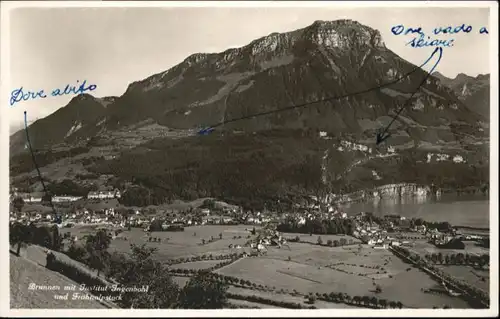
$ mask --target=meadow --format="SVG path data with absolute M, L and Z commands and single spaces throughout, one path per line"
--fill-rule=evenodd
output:
M 489 292 L 490 277 L 489 270 L 476 269 L 470 266 L 460 265 L 439 265 L 438 268 L 444 272 L 460 280 L 464 281 L 468 283 L 472 286 L 481 289 L 486 292 Z
M 340 247 L 332 247 L 316 245 L 318 235 L 300 234 L 292 234 L 301 238 L 302 242 L 311 237 L 311 241 L 295 243 L 289 242 L 281 247 L 269 246 L 264 256 L 242 258 L 213 272 L 242 279 L 256 284 L 276 288 L 274 293 L 232 286 L 229 292 L 257 295 L 266 294 L 271 299 L 281 301 L 296 302 L 296 298 L 303 300 L 308 293 L 321 293 L 341 292 L 353 296 L 375 296 L 379 299 L 386 299 L 390 301 L 400 301 L 405 307 L 416 308 L 427 308 L 448 306 L 454 308 L 465 308 L 469 306 L 461 299 L 442 294 L 426 293 L 422 290 L 435 287 L 438 283 L 426 274 L 413 266 L 405 263 L 385 249 L 375 249 L 370 246 L 358 243 Z M 245 252 L 251 253 L 252 248 L 244 246 L 247 241 L 255 237 L 251 233 L 253 226 L 238 225 L 234 226 L 205 225 L 201 226 L 186 227 L 183 232 L 152 232 L 151 237 L 161 238 L 161 242 L 149 242 L 147 233 L 137 228 L 122 233 L 110 243 L 110 251 L 130 252 L 130 244 L 145 244 L 149 247 L 158 247 L 156 258 L 161 261 L 212 254 L 214 256 Z M 223 260 L 177 263 L 174 268 L 200 269 L 212 267 Z M 348 240 L 349 236 L 321 235 L 324 243 L 328 240 L 338 240 L 343 237 Z M 189 279 L 189 277 L 173 277 L 182 287 Z M 327 307 L 348 307 L 344 304 L 332 304 Z M 242 246 L 240 248 L 229 248 L 229 244 Z M 295 291 L 303 295 L 291 296 Z M 289 293 L 276 293 L 282 290 Z M 207 240 L 203 246 L 202 239 Z M 285 233 L 285 238 L 291 235 Z
M 489 249 L 487 248 L 476 245 L 476 242 L 472 241 L 462 241 L 465 245 L 465 249 L 453 249 L 439 248 L 425 240 L 416 240 L 411 248 L 412 251 L 417 253 L 423 257 L 427 254 L 438 253 L 442 253 L 443 255 L 450 254 L 456 254 L 460 253 L 464 254 L 468 253 L 469 254 L 476 254 L 480 255 L 489 253 Z
M 252 250 L 248 247 L 243 247 L 251 235 L 250 231 L 254 227 L 242 225 L 230 226 L 208 225 L 203 226 L 198 226 L 186 227 L 183 232 L 155 232 L 151 233 L 152 237 L 160 238 L 162 242 L 148 242 L 148 234 L 141 229 L 137 228 L 133 228 L 129 231 L 125 231 L 112 241 L 110 247 L 111 252 L 113 250 L 126 253 L 130 252 L 130 243 L 141 245 L 146 243 L 148 247 L 157 247 L 157 260 L 165 260 L 205 255 L 222 255 L 234 253 L 250 252 Z M 233 246 L 240 245 L 241 249 L 233 248 L 228 248 L 231 243 Z M 203 238 L 206 242 L 203 246 L 202 242 Z M 208 241 L 213 238 L 213 242 Z M 222 239 L 219 238 L 222 233 Z
M 350 248 L 336 247 L 313 246 L 306 244 L 290 243 L 290 250 L 274 248 L 269 248 L 267 255 L 256 258 L 244 258 L 216 271 L 221 274 L 233 276 L 261 284 L 286 290 L 290 292 L 296 291 L 304 294 L 311 293 L 318 293 L 343 292 L 353 296 L 374 296 L 394 301 L 400 301 L 407 307 L 423 308 L 442 307 L 446 305 L 456 308 L 464 308 L 468 306 L 463 300 L 445 295 L 439 295 L 424 293 L 422 289 L 434 287 L 437 283 L 426 274 L 410 265 L 406 264 L 386 250 L 377 250 L 365 245 Z M 377 284 L 381 289 L 380 293 L 375 290 Z
M 319 236 L 321 239 L 324 245 L 326 245 L 328 241 L 328 240 L 335 241 L 335 240 L 340 241 L 342 238 L 346 240 L 346 242 L 352 241 L 354 244 L 358 244 L 362 242 L 358 239 L 351 236 L 345 235 L 332 235 L 328 234 L 316 235 L 305 234 L 291 233 L 282 233 L 282 236 L 287 239 L 294 239 L 298 236 L 301 242 L 304 242 L 313 244 L 317 244 Z

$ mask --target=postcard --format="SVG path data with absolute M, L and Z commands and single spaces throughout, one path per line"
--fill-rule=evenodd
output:
M 498 316 L 498 67 L 498 2 L 423 2 L 151 1 L 22 1 L 1 3 L 1 137 L 5 147 L 2 153 L 3 256 L 0 307 L 5 316 L 164 316 L 168 317 L 205 316 L 435 317 Z

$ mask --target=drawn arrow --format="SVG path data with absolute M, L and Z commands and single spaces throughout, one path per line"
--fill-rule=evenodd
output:
M 376 145 L 378 145 L 384 141 L 392 135 L 388 131 L 389 127 L 392 125 L 399 115 L 406 107 L 422 85 L 425 83 L 439 63 L 442 57 L 442 53 L 443 51 L 442 47 L 437 47 L 426 62 L 426 63 L 433 57 L 435 53 L 439 51 L 439 58 L 435 64 L 426 76 L 422 82 L 412 94 L 398 110 L 395 115 L 392 119 L 390 123 L 384 129 L 377 133 L 376 138 Z
M 296 105 L 294 105 L 274 110 L 258 113 L 252 114 L 245 116 L 237 118 L 226 120 L 218 123 L 209 127 L 204 128 L 198 131 L 198 135 L 207 135 L 214 131 L 216 127 L 229 123 L 238 121 L 257 117 L 290 110 L 295 109 L 307 107 L 314 104 L 329 101 L 335 100 L 366 93 L 389 86 L 398 82 L 419 70 L 429 62 L 434 55 L 439 49 L 442 51 L 442 48 L 436 48 L 430 57 L 421 65 L 416 67 L 411 71 L 392 81 L 375 87 L 356 92 L 346 94 L 317 100 Z

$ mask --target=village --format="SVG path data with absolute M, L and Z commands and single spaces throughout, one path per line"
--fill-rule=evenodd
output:
M 86 199 L 82 196 L 56 195 L 51 198 L 55 205 L 71 204 L 78 201 L 85 203 L 80 207 L 61 214 L 62 223 L 55 223 L 61 228 L 68 228 L 82 226 L 93 226 L 105 227 L 110 229 L 119 228 L 123 229 L 140 228 L 146 232 L 157 231 L 181 230 L 185 227 L 208 225 L 256 225 L 263 226 L 272 232 L 259 237 L 259 241 L 255 243 L 255 248 L 261 250 L 270 245 L 280 246 L 286 243 L 286 239 L 275 229 L 286 220 L 293 220 L 298 227 L 303 227 L 308 221 L 317 220 L 348 220 L 353 226 L 349 235 L 376 249 L 387 249 L 391 246 L 410 246 L 414 245 L 410 240 L 405 238 L 404 234 L 412 233 L 416 239 L 419 235 L 433 242 L 436 246 L 443 245 L 452 241 L 461 235 L 452 229 L 448 231 L 439 231 L 435 228 L 428 228 L 424 225 L 412 225 L 411 221 L 402 216 L 394 216 L 388 215 L 381 218 L 375 218 L 379 223 L 373 220 L 371 213 L 367 212 L 360 212 L 356 215 L 350 216 L 333 205 L 310 204 L 306 207 L 296 204 L 294 211 L 279 214 L 273 211 L 245 211 L 240 207 L 235 206 L 212 209 L 203 206 L 187 209 L 183 211 L 173 210 L 157 210 L 149 208 L 126 209 L 122 208 L 106 207 L 99 209 L 85 209 L 86 203 L 97 203 L 120 198 L 122 193 L 117 189 L 88 192 Z M 30 212 L 12 211 L 9 218 L 10 222 L 30 223 L 41 224 L 54 223 L 56 217 L 52 211 L 42 212 L 35 210 Z M 11 194 L 11 203 L 16 199 L 21 198 L 25 204 L 42 204 L 42 194 L 32 193 L 20 193 L 14 188 Z M 390 185 L 391 192 L 398 192 L 396 185 Z M 473 236 L 477 240 L 482 240 L 481 236 Z
M 406 259 L 402 252 L 415 255 L 418 260 L 427 260 L 419 267 L 439 278 L 448 278 L 445 285 L 416 273 L 411 274 L 421 283 L 422 291 L 412 293 L 422 294 L 415 306 L 422 302 L 430 302 L 427 295 L 433 294 L 453 296 L 447 302 L 459 305 L 464 301 L 456 301 L 456 294 L 466 288 L 450 288 L 456 281 L 455 275 L 441 274 L 435 263 L 454 265 L 460 261 L 463 265 L 480 265 L 474 271 L 484 278 L 489 266 L 488 248 L 484 243 L 489 241 L 489 237 L 478 234 L 464 233 L 445 222 L 430 222 L 398 215 L 375 215 L 369 212 L 346 213 L 341 207 L 327 200 L 319 201 L 315 198 L 301 203 L 295 203 L 288 209 L 279 211 L 269 210 L 246 209 L 209 198 L 201 199 L 180 207 L 157 206 L 141 207 L 124 207 L 119 200 L 123 195 L 120 190 L 110 189 L 89 193 L 85 196 L 56 195 L 50 199 L 62 222 L 57 221 L 47 199 L 35 194 L 11 193 L 10 222 L 26 225 L 58 227 L 61 238 L 61 249 L 65 251 L 84 246 L 89 236 L 102 230 L 110 237 L 110 250 L 123 253 L 130 250 L 130 245 L 144 244 L 156 248 L 155 258 L 162 262 L 177 264 L 171 271 L 175 280 L 182 283 L 191 263 L 200 263 L 199 267 L 207 267 L 212 261 L 204 259 L 213 254 L 219 254 L 217 258 L 237 258 L 226 261 L 213 261 L 213 267 L 224 267 L 224 273 L 245 277 L 244 273 L 251 272 L 250 279 L 259 281 L 257 260 L 270 267 L 263 270 L 267 279 L 277 282 L 283 287 L 288 286 L 289 278 L 280 278 L 288 273 L 300 279 L 299 267 L 307 267 L 313 272 L 305 277 L 323 278 L 317 283 L 335 278 L 350 282 L 348 276 L 364 276 L 374 284 L 376 275 L 370 274 L 370 270 L 377 266 L 377 274 L 382 273 L 381 281 L 392 285 L 399 283 L 391 276 L 409 269 L 404 263 L 392 261 L 392 270 L 384 270 L 393 255 Z M 390 192 L 397 194 L 400 189 L 416 189 L 411 186 L 390 185 Z M 358 293 L 368 285 L 359 288 L 348 286 L 350 293 Z M 472 285 L 469 281 L 460 287 L 483 287 L 484 283 Z M 405 305 L 411 306 L 413 301 L 406 299 Z M 388 297 L 397 299 L 398 294 L 389 294 Z M 360 266 L 366 272 L 358 272 Z M 433 301 L 438 306 L 439 298 Z M 323 290 L 318 283 L 316 289 Z

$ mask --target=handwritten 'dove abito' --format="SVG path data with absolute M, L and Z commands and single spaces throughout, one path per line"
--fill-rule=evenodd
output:
M 78 80 L 76 85 L 71 85 L 67 84 L 65 88 L 63 89 L 56 88 L 51 91 L 50 95 L 54 97 L 72 94 L 77 95 L 82 94 L 88 91 L 92 91 L 96 89 L 98 85 L 92 84 L 86 87 L 86 80 L 78 86 Z M 23 101 L 32 100 L 39 98 L 45 98 L 48 96 L 43 89 L 38 91 L 23 91 L 24 87 L 21 87 L 16 89 L 11 92 L 10 105 L 12 106 L 16 103 Z

